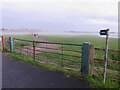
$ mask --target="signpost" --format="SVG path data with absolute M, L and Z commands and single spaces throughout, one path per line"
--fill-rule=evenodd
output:
M 109 32 L 108 34 L 109 30 L 110 29 L 105 29 L 107 30 L 100 30 L 99 34 L 100 32 L 100 35 L 106 35 L 106 41 L 105 52 L 104 61 L 104 65 L 103 78 L 103 83 L 105 83 L 106 73 L 107 61 L 108 49 L 108 40 Z

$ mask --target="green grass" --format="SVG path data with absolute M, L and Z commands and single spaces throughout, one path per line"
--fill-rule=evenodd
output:
M 119 64 L 115 64 L 107 63 L 107 69 L 119 71 L 120 64 L 119 66 Z M 104 63 L 100 61 L 95 60 L 94 63 L 95 66 L 98 67 L 104 67 Z
M 50 62 L 51 63 L 57 64 L 57 66 L 66 67 L 68 68 L 80 70 L 81 62 L 81 58 L 77 57 L 72 57 L 76 55 L 74 53 L 73 56 L 69 56 L 63 55 L 60 53 L 46 52 L 43 53 L 37 54 L 36 56 L 37 60 L 38 60 L 42 61 L 40 60 L 45 61 L 42 59 L 46 59 L 47 57 L 47 62 L 46 63 Z M 67 55 L 70 55 L 68 52 Z
M 31 42 L 22 41 L 18 40 L 14 40 L 14 43 L 15 47 L 20 48 L 24 47 L 25 46 L 32 46 L 34 44 Z
M 103 80 L 102 76 L 103 77 L 102 71 L 103 67 L 102 69 L 100 68 L 98 68 L 98 69 L 95 74 L 96 75 L 88 76 L 87 79 L 89 82 L 90 83 L 92 83 L 92 87 L 101 88 L 120 88 L 120 86 L 118 82 L 119 82 L 119 75 L 117 71 L 107 70 L 107 72 L 106 76 L 107 74 L 106 78 L 106 82 L 104 85 Z
M 70 43 L 82 44 L 84 42 L 89 42 L 96 47 L 103 48 L 105 47 L 105 38 L 101 37 L 89 36 L 73 36 L 75 37 L 67 36 L 53 36 L 45 35 L 41 35 L 41 37 L 49 41 L 54 42 Z M 119 61 L 120 61 L 120 59 L 119 52 L 109 51 L 108 54 L 108 60 Z M 114 49 L 118 50 L 118 39 L 114 38 L 110 38 L 109 41 L 109 49 Z M 78 46 L 68 46 L 66 45 L 62 48 L 65 50 L 69 50 L 82 51 L 82 47 Z M 95 57 L 100 58 L 104 58 L 104 51 L 101 51 L 95 50 Z M 112 64 L 108 64 L 108 68 L 116 70 L 118 70 L 118 65 Z M 101 66 L 97 62 L 97 60 L 95 63 L 96 65 Z M 102 64 L 102 68 L 103 66 Z
M 34 40 L 32 36 L 33 35 L 28 35 L 30 34 L 26 35 L 4 35 L 4 37 L 8 39 L 8 37 L 11 37 L 25 40 L 29 40 L 33 41 Z M 15 45 L 19 48 L 29 45 L 32 45 L 34 43 L 30 42 L 22 41 L 18 40 L 14 40 L 14 45 Z
M 55 36 L 45 35 L 40 35 L 40 37 L 44 38 L 46 40 L 53 42 L 57 42 L 68 43 L 83 44 L 83 42 L 89 42 L 93 45 L 95 45 L 95 47 L 104 48 L 105 46 L 105 38 L 101 37 L 89 36 L 57 36 L 53 35 Z M 118 39 L 114 38 L 110 38 L 109 41 L 109 49 L 118 49 Z M 13 37 L 22 39 L 33 40 L 33 39 L 32 35 L 5 35 L 5 37 Z
M 18 38 L 22 39 L 33 40 L 33 39 L 32 35 L 28 35 L 30 34 L 26 35 L 5 35 L 3 36 L 8 38 L 9 37 Z
M 57 42 L 70 43 L 83 44 L 83 42 L 89 42 L 93 45 L 95 45 L 95 47 L 104 48 L 105 46 L 105 38 L 101 37 L 91 36 L 72 36 L 74 37 L 70 36 L 57 36 L 53 35 L 55 36 L 46 35 L 43 35 L 39 36 L 49 41 L 53 42 Z M 109 49 L 118 49 L 118 39 L 114 38 L 110 38 L 109 41 Z

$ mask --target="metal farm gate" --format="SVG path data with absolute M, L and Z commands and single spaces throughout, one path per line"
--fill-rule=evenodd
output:
M 80 71 L 81 64 L 82 50 L 82 44 L 71 44 L 63 43 L 47 42 L 42 42 L 27 40 L 25 40 L 14 38 L 14 51 L 21 54 L 25 55 L 31 58 L 33 58 L 33 60 L 35 60 L 39 61 L 43 63 L 48 63 L 53 65 L 62 67 L 75 70 L 78 71 Z

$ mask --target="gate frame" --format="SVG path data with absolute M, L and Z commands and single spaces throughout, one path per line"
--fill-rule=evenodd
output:
M 94 73 L 94 46 L 92 45 L 88 42 L 84 42 L 82 46 L 82 57 L 81 62 L 82 60 L 81 67 L 81 72 L 82 76 L 86 76 L 85 77 L 89 75 L 93 75 Z M 9 41 L 10 46 L 9 44 L 10 48 L 10 52 L 14 52 L 14 44 L 13 44 L 14 42 L 14 38 L 10 37 L 9 36 L 10 43 Z M 35 54 L 35 45 L 35 41 L 33 41 L 33 50 L 34 54 Z M 3 46 L 5 50 L 5 42 L 3 37 L 3 41 L 4 43 Z M 35 61 L 35 55 L 34 56 L 33 58 Z

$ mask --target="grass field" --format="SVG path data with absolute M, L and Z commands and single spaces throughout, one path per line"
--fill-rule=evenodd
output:
M 105 38 L 101 37 L 91 36 L 83 35 L 85 36 L 62 36 L 58 35 L 60 36 L 53 35 L 55 36 L 47 35 L 40 35 L 41 37 L 49 41 L 56 42 L 72 43 L 81 44 L 84 42 L 89 42 L 93 45 L 95 45 L 95 47 L 104 48 L 105 46 Z M 109 49 L 118 49 L 118 39 L 114 38 L 110 38 L 109 41 Z
M 56 42 L 69 43 L 82 44 L 84 42 L 89 42 L 93 45 L 95 45 L 95 47 L 104 48 L 105 46 L 105 38 L 101 37 L 91 36 L 86 35 L 82 36 L 68 36 L 62 35 L 64 36 L 60 35 L 52 35 L 54 36 L 50 35 L 40 35 L 40 37 L 45 39 L 46 40 L 53 42 Z M 116 38 L 109 38 L 109 49 L 118 49 L 118 39 Z M 33 40 L 32 35 L 5 35 L 5 37 L 7 37 L 11 36 L 12 37 L 24 39 Z
M 119 77 L 118 73 L 119 69 L 119 65 L 112 64 L 108 64 L 107 69 L 107 73 L 106 84 L 103 84 L 102 82 L 102 78 L 103 66 L 104 64 L 100 62 L 96 61 L 95 62 L 95 67 L 96 67 L 95 71 L 95 75 L 91 76 L 88 77 L 88 81 L 92 84 L 93 87 L 99 87 L 104 88 L 102 87 L 109 88 L 116 88 L 120 87 L 118 83 Z M 68 43 L 83 44 L 83 42 L 89 42 L 96 47 L 100 48 L 104 48 L 105 46 L 105 38 L 101 37 L 91 36 L 62 36 L 58 35 L 60 36 L 54 35 L 55 36 L 47 35 L 40 35 L 40 37 L 45 39 L 46 40 L 51 42 Z M 118 49 L 118 39 L 114 38 L 110 38 L 109 41 L 109 49 L 119 50 Z M 119 57 L 120 57 L 118 54 L 120 53 L 113 52 L 109 52 L 108 54 L 108 58 L 116 61 L 120 61 Z M 52 54 L 51 52 L 47 52 L 47 55 L 47 56 L 50 60 L 51 61 L 53 61 L 53 59 L 55 60 L 57 57 L 58 59 L 62 58 L 58 55 Z M 12 35 L 12 37 L 20 38 L 22 39 L 33 40 L 32 36 L 28 35 L 24 35 L 20 36 L 22 35 L 15 36 L 17 35 Z M 64 46 L 64 49 L 73 50 L 78 50 L 78 51 L 82 49 L 83 48 L 75 47 L 73 48 L 69 46 Z M 95 54 L 96 57 L 102 57 L 104 56 L 104 52 L 102 51 L 96 51 Z M 38 58 L 44 58 L 46 55 L 46 54 L 42 53 L 37 55 L 41 56 Z M 56 56 L 56 58 L 53 58 L 51 59 L 50 57 L 52 56 Z M 64 58 L 70 59 L 70 57 L 66 57 Z M 24 44 L 23 47 L 26 44 L 21 42 L 20 43 Z M 78 65 L 77 66 L 81 65 L 76 61 Z M 58 62 L 61 63 L 61 62 L 59 59 Z M 72 64 L 71 62 L 68 64 Z M 56 63 L 57 61 L 57 60 L 55 61 Z M 60 46 L 59 48 L 61 48 Z M 68 54 L 70 54 L 69 52 Z M 74 59 L 73 57 L 72 59 Z
M 31 34 L 27 34 L 29 35 L 2 35 L 7 38 L 9 37 L 18 38 L 22 39 L 33 40 L 33 38 Z

